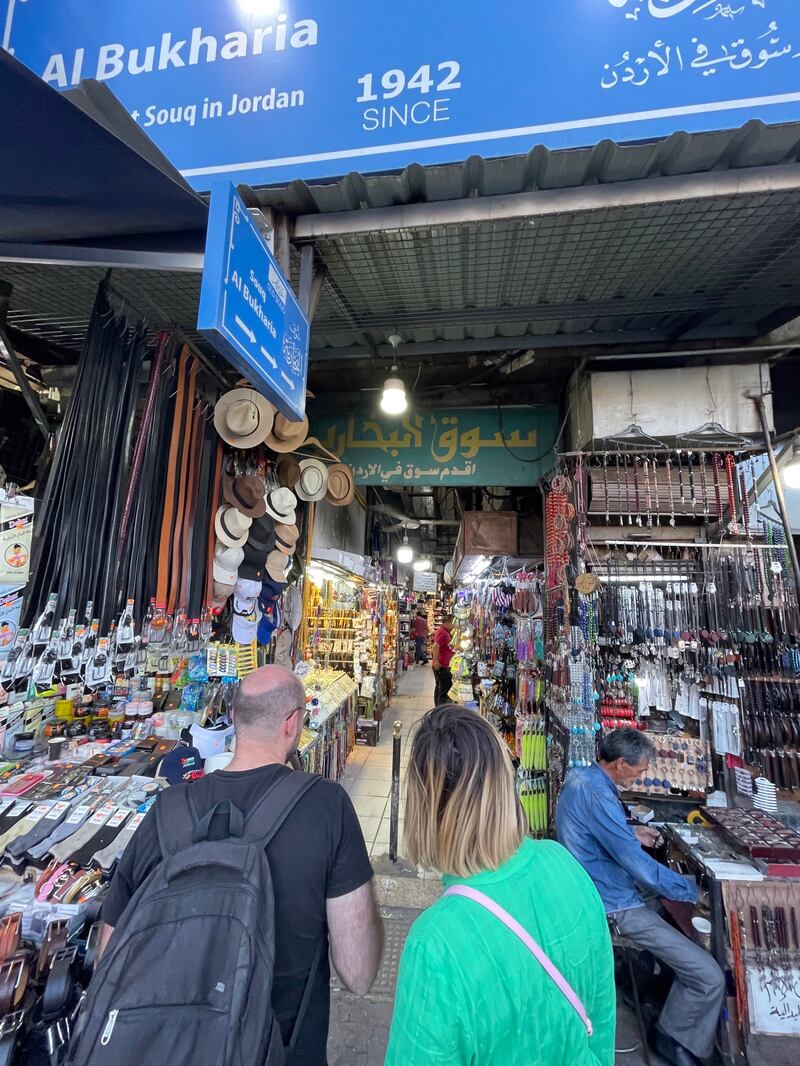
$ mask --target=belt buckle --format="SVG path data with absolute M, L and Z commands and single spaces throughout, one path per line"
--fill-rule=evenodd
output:
M 71 948 L 65 948 L 55 952 L 50 956 L 49 963 L 49 967 L 51 972 L 57 962 L 66 961 L 70 969 L 75 965 L 79 948 L 75 946 Z
M 46 1031 L 46 1036 L 48 1053 L 51 1057 L 69 1042 L 71 1033 L 69 1021 L 67 1018 L 60 1018 L 49 1026 Z
M 24 1022 L 25 1012 L 21 1010 L 17 1010 L 0 1019 L 0 1039 L 19 1031 Z

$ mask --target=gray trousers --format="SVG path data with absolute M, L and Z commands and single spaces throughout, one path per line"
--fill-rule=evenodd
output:
M 674 970 L 675 978 L 658 1023 L 660 1029 L 697 1057 L 703 1059 L 711 1055 L 718 1021 L 724 997 L 724 978 L 720 967 L 710 954 L 669 924 L 649 907 L 644 906 L 618 912 L 614 916 L 620 934 L 647 951 Z

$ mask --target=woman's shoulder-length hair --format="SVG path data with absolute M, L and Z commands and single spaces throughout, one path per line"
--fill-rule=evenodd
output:
M 435 708 L 424 716 L 414 736 L 406 777 L 405 846 L 410 861 L 459 878 L 497 869 L 517 851 L 526 833 L 525 817 L 516 793 L 514 769 L 506 746 L 490 724 L 476 712 L 455 704 Z

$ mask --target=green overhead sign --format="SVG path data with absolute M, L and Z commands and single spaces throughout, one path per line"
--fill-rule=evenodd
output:
M 550 466 L 558 427 L 558 409 L 553 406 L 521 406 L 517 407 L 447 409 L 436 412 L 409 413 L 403 418 L 376 415 L 371 412 L 338 416 L 324 413 L 313 418 L 313 430 L 324 446 L 354 468 L 357 484 L 372 485 L 521 486 L 534 484 Z

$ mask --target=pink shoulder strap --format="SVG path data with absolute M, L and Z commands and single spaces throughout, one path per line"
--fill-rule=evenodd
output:
M 533 955 L 579 1016 L 586 1030 L 587 1036 L 592 1036 L 593 1032 L 592 1024 L 579 997 L 567 981 L 541 948 L 525 929 L 509 913 L 483 893 L 464 885 L 453 885 L 445 891 L 444 896 L 462 896 L 478 904 L 491 913 L 518 937 Z

